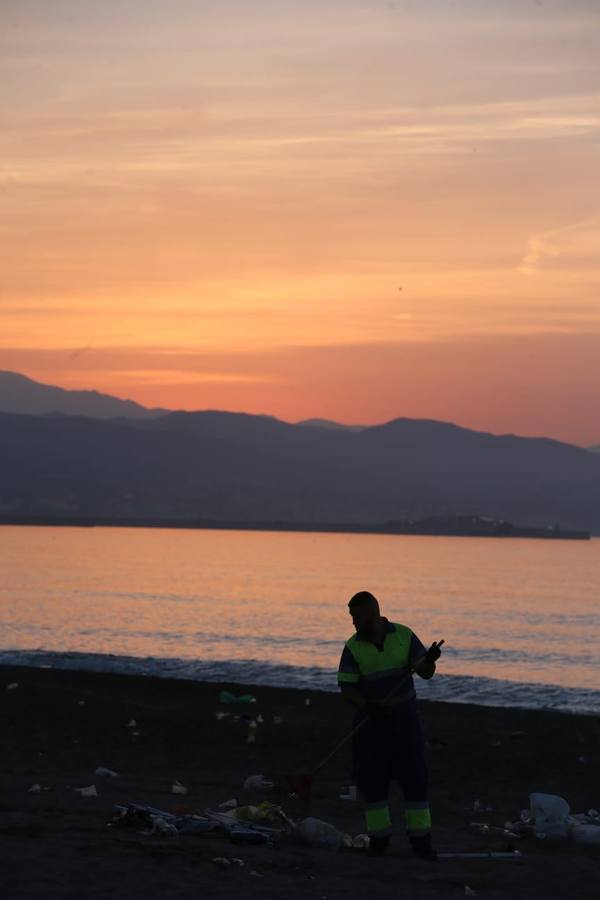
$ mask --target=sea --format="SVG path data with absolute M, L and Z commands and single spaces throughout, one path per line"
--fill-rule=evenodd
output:
M 209 681 L 336 691 L 336 670 L 343 645 L 353 632 L 347 604 L 352 593 L 366 589 L 378 596 L 384 616 L 409 626 L 427 646 L 434 640 L 446 641 L 436 676 L 427 682 L 417 679 L 420 698 L 461 703 L 550 709 L 590 714 L 600 714 L 600 540 L 580 541 L 145 528 L 0 526 L 0 663 L 127 673 Z

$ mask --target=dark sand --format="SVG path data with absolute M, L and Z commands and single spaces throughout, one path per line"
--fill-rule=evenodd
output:
M 522 861 L 442 861 L 430 864 L 411 857 L 404 834 L 398 795 L 392 799 L 397 830 L 389 857 L 374 861 L 359 854 L 297 847 L 233 846 L 223 838 L 143 836 L 139 830 L 107 828 L 113 804 L 129 799 L 169 809 L 179 805 L 202 809 L 233 797 L 245 799 L 240 785 L 248 774 L 262 773 L 277 778 L 318 760 L 349 726 L 351 714 L 336 695 L 270 688 L 250 688 L 260 701 L 251 707 L 219 707 L 217 696 L 223 685 L 54 670 L 0 667 L 0 897 L 102 898 L 301 897 L 334 900 L 365 896 L 411 900 L 464 897 L 467 884 L 481 898 L 600 898 L 600 849 L 529 839 L 518 842 Z M 421 712 L 426 735 L 437 740 L 428 747 L 435 839 L 439 850 L 502 850 L 505 838 L 479 835 L 468 823 L 476 819 L 498 825 L 517 818 L 533 790 L 564 795 L 574 812 L 600 807 L 600 721 L 594 717 L 423 702 Z M 346 750 L 318 777 L 310 812 L 353 834 L 364 831 L 361 805 L 339 800 L 341 788 L 349 783 L 350 755 Z M 217 709 L 265 716 L 254 745 L 247 745 L 247 724 L 215 719 Z M 217 855 L 243 857 L 246 866 L 222 871 L 210 861 Z M 71 789 L 96 783 L 99 797 L 85 800 Z M 93 776 L 98 765 L 117 770 L 121 777 L 109 780 Z M 170 791 L 175 778 L 189 787 L 189 795 L 180 798 Z M 35 782 L 53 789 L 43 793 L 27 793 Z M 493 808 L 493 812 L 473 812 L 474 800 Z M 138 722 L 139 737 L 126 726 L 131 717 Z M 292 817 L 299 812 L 291 801 L 283 805 Z M 271 724 L 274 712 L 284 717 L 282 725 Z M 6 691 L 10 682 L 18 682 L 18 689 Z

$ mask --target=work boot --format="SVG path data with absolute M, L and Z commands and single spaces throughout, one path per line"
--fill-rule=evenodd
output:
M 367 856 L 381 856 L 385 854 L 389 845 L 390 835 L 380 836 L 381 837 L 374 836 L 370 837 L 369 846 L 367 850 Z
M 425 860 L 436 861 L 438 857 L 436 852 L 432 845 L 431 834 L 419 836 L 411 836 L 410 840 L 414 854 L 420 858 Z

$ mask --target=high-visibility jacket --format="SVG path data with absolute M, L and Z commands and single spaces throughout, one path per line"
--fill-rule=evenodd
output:
M 405 625 L 389 622 L 386 618 L 382 618 L 384 629 L 383 643 L 379 646 L 354 634 L 346 643 L 341 656 L 338 673 L 338 684 L 342 685 L 347 684 L 355 686 L 367 700 L 380 700 L 387 696 L 397 684 L 399 693 L 393 697 L 393 703 L 403 703 L 415 697 L 415 690 L 412 676 L 408 675 L 411 666 L 421 658 L 425 652 L 424 646 L 417 636 Z

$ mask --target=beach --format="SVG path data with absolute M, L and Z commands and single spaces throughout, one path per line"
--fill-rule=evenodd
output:
M 411 855 L 403 830 L 400 796 L 393 794 L 394 837 L 388 857 L 373 860 L 359 852 L 306 847 L 287 839 L 277 846 L 233 845 L 223 836 L 144 834 L 145 828 L 109 826 L 115 804 L 140 803 L 175 812 L 203 810 L 235 797 L 239 803 L 274 800 L 294 819 L 306 812 L 288 793 L 285 774 L 311 769 L 351 725 L 351 713 L 336 695 L 327 693 L 4 665 L 0 669 L 0 830 L 2 850 L 0 885 L 2 897 L 231 897 L 235 896 L 341 898 L 369 893 L 375 898 L 430 898 L 476 896 L 493 898 L 600 897 L 600 848 L 527 837 L 510 845 L 521 851 L 521 859 L 420 861 Z M 482 834 L 469 824 L 476 821 L 498 826 L 518 818 L 532 791 L 555 793 L 566 798 L 575 814 L 600 805 L 599 749 L 600 721 L 597 717 L 422 701 L 420 706 L 427 747 L 435 841 L 438 851 L 505 851 L 509 842 L 504 835 Z M 350 751 L 346 746 L 315 780 L 309 813 L 354 836 L 364 830 L 361 803 L 339 799 L 351 779 Z M 245 777 L 260 773 L 276 782 L 272 791 L 257 796 L 242 790 Z M 222 689 L 255 695 L 256 704 L 221 704 L 218 697 Z M 212 861 L 217 857 L 239 857 L 245 864 L 221 868 Z M 248 719 L 261 717 L 254 744 L 248 744 Z M 83 797 L 73 789 L 96 785 L 97 797 Z M 96 776 L 98 766 L 115 770 L 119 777 Z M 189 790 L 185 795 L 174 794 L 171 787 L 177 780 Z

